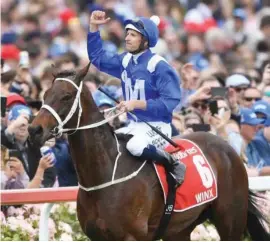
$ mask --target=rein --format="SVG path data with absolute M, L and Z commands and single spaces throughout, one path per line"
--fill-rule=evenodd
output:
M 75 131 L 68 135 L 74 134 L 78 130 L 82 130 L 94 128 L 101 126 L 116 118 L 118 116 L 124 113 L 124 111 L 118 113 L 108 118 L 93 124 L 82 126 L 80 128 L 80 123 L 82 112 L 81 99 L 81 95 L 83 84 L 83 82 L 81 82 L 79 87 L 71 80 L 67 78 L 56 78 L 55 81 L 66 81 L 70 83 L 77 89 L 77 93 L 73 104 L 70 111 L 63 122 L 60 117 L 57 113 L 53 108 L 46 104 L 41 107 L 47 110 L 54 116 L 58 123 L 58 125 L 52 130 L 52 134 L 56 137 L 61 136 L 64 132 Z M 114 180 L 117 167 L 118 161 L 121 155 L 120 146 L 116 134 L 114 134 L 115 140 L 116 140 L 117 148 L 118 153 L 116 157 L 111 181 L 96 186 L 90 187 L 85 187 L 80 184 L 78 184 L 81 189 L 85 191 L 92 191 L 102 189 L 118 183 L 124 182 L 133 178 L 133 177 L 137 176 L 146 163 L 146 161 L 135 171 L 129 175 L 125 177 Z M 78 107 L 79 107 L 79 113 L 77 123 L 77 128 L 64 128 L 64 125 L 72 118 Z M 115 107 L 102 111 L 107 112 L 116 109 Z
M 93 124 L 82 126 L 80 128 L 80 123 L 82 112 L 81 99 L 81 95 L 83 84 L 83 82 L 81 82 L 79 87 L 71 80 L 67 78 L 56 78 L 55 81 L 66 81 L 70 83 L 77 89 L 77 93 L 74 101 L 69 113 L 68 114 L 64 120 L 63 122 L 60 117 L 57 113 L 53 108 L 46 104 L 45 104 L 40 108 L 43 108 L 49 111 L 54 117 L 57 120 L 58 124 L 51 132 L 55 137 L 59 137 L 64 133 L 70 131 L 75 131 L 72 133 L 67 135 L 71 135 L 74 134 L 77 130 L 81 130 L 95 128 L 103 125 L 114 119 L 124 113 L 124 111 L 118 113 L 108 118 Z M 79 107 L 79 112 L 78 117 L 77 124 L 76 128 L 64 128 L 64 125 L 72 118 L 78 107 Z M 108 109 L 108 111 L 110 111 L 117 108 L 116 107 Z M 107 111 L 106 109 L 105 112 Z
M 90 191 L 99 190 L 110 186 L 116 184 L 124 182 L 131 179 L 136 176 L 138 175 L 138 174 L 144 166 L 145 165 L 147 161 L 143 161 L 145 162 L 135 171 L 129 175 L 125 177 L 114 180 L 117 167 L 117 164 L 120 157 L 122 153 L 121 153 L 120 149 L 120 145 L 117 138 L 116 134 L 114 134 L 117 145 L 117 148 L 118 154 L 116 158 L 114 167 L 112 176 L 112 180 L 109 182 L 103 183 L 103 184 L 91 187 L 88 188 L 83 186 L 80 184 L 79 183 L 79 187 L 85 191 L 89 192 Z

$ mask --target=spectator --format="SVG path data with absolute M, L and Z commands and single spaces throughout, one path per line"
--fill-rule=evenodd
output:
M 14 149 L 19 151 L 20 155 L 19 160 L 21 161 L 26 172 L 29 177 L 30 181 L 34 178 L 39 166 L 41 157 L 40 150 L 36 145 L 31 143 L 28 139 L 28 130 L 29 120 L 31 116 L 31 110 L 27 106 L 23 105 L 16 105 L 9 111 L 8 120 L 8 125 L 6 129 L 2 130 L 1 134 L 2 144 L 9 149 Z M 55 171 L 53 167 L 49 167 L 44 173 L 44 178 L 42 173 L 39 179 L 43 179 L 42 186 L 47 187 L 52 187 L 55 181 Z
M 183 134 L 184 130 L 185 130 L 183 116 L 177 113 L 173 113 L 172 122 L 172 124 L 175 129 L 175 134 L 171 135 L 174 136 L 175 136 L 179 134 Z
M 270 85 L 267 85 L 263 90 L 263 95 L 262 99 L 269 103 L 270 105 Z
M 249 87 L 251 88 L 247 88 L 244 92 L 243 97 L 243 101 L 242 103 L 243 107 L 250 108 L 251 108 L 253 104 L 257 101 L 261 100 L 262 96 L 260 91 L 256 88 L 255 88 Z
M 201 80 L 200 87 L 206 87 L 210 88 L 215 87 L 222 87 L 222 83 L 218 80 L 219 79 L 213 76 L 208 76 L 206 77 Z
M 205 56 L 204 57 L 205 49 L 204 43 L 202 38 L 197 35 L 190 35 L 188 38 L 187 46 L 189 55 L 188 60 L 189 62 L 193 64 L 196 70 L 201 71 L 208 68 L 209 67 L 209 63 Z
M 60 70 L 60 71 L 69 70 L 74 70 L 78 67 L 79 63 L 79 59 L 75 53 L 73 52 L 68 52 L 70 53 L 66 53 L 58 58 L 56 61 L 56 68 Z
M 15 93 L 13 93 L 8 96 L 7 97 L 7 101 L 6 105 L 8 110 L 10 110 L 14 105 L 23 104 L 21 105 L 26 105 L 26 101 L 25 100 L 22 96 Z
M 241 134 L 245 141 L 246 147 L 246 154 L 248 161 L 248 165 L 254 168 L 258 171 L 258 167 L 261 159 L 259 152 L 252 142 L 258 130 L 258 125 L 262 124 L 263 123 L 263 119 L 258 119 L 255 114 L 252 110 L 247 108 L 243 108 L 242 110 L 241 108 L 241 126 L 240 130 Z
M 88 27 L 89 12 L 99 9 L 105 11 L 111 19 L 107 26 L 103 25 L 100 32 L 104 43 L 103 48 L 110 52 L 122 51 L 124 47 L 123 37 L 125 32 L 123 23 L 126 18 L 132 18 L 136 15 L 147 17 L 154 14 L 160 17 L 158 28 L 160 33 L 156 47 L 150 50 L 163 56 L 177 71 L 181 81 L 181 101 L 175 110 L 173 121 L 178 130 L 183 132 L 185 120 L 189 122 L 202 122 L 196 115 L 195 107 L 202 119 L 206 119 L 208 115 L 208 105 L 211 98 L 211 87 L 221 87 L 226 86 L 228 90 L 226 100 L 217 100 L 219 108 L 229 109 L 232 117 L 218 120 L 215 116 L 211 118 L 214 126 L 220 123 L 225 122 L 223 131 L 219 130 L 216 134 L 221 136 L 230 143 L 241 157 L 245 160 L 245 143 L 241 134 L 244 130 L 240 130 L 241 110 L 246 107 L 251 108 L 258 98 L 270 103 L 270 64 L 269 11 L 264 4 L 256 2 L 256 9 L 253 1 L 230 1 L 221 0 L 159 1 L 148 0 L 134 1 L 99 1 L 90 4 L 85 1 L 33 1 L 11 1 L 3 1 L 2 7 L 1 60 L 1 95 L 7 97 L 7 112 L 1 123 L 3 142 L 8 142 L 6 135 L 12 126 L 7 113 L 17 105 L 27 105 L 32 109 L 32 113 L 36 114 L 41 106 L 44 93 L 50 88 L 53 78 L 52 72 L 60 70 L 75 70 L 88 63 L 85 38 L 85 33 Z M 93 95 L 101 84 L 107 92 L 119 101 L 123 95 L 120 86 L 120 80 L 107 75 L 102 74 L 92 65 L 89 73 L 83 81 Z M 61 165 L 65 162 L 70 165 L 69 153 L 65 151 L 62 156 L 62 150 L 68 150 L 67 140 L 61 141 L 56 140 L 56 146 L 62 159 L 58 174 L 66 173 L 60 169 L 68 171 L 67 167 Z M 38 166 L 41 162 L 38 148 L 30 143 L 27 149 L 33 167 L 31 173 L 32 181 Z M 20 66 L 20 51 L 29 51 L 29 64 L 27 68 Z M 101 110 L 112 106 L 105 96 L 96 102 Z M 126 125 L 126 116 L 122 115 L 112 123 L 113 126 Z M 269 114 L 256 111 L 258 118 L 266 119 Z M 255 135 L 267 136 L 266 126 Z M 69 184 L 64 176 L 58 175 L 61 184 Z M 7 146 L 16 148 L 16 142 L 12 143 Z M 50 168 L 44 173 L 47 178 L 47 172 L 54 169 Z M 56 65 L 56 70 L 52 69 L 52 65 Z M 24 167 L 26 174 L 30 172 Z M 26 137 L 25 145 L 29 142 Z M 264 125 L 260 124 L 256 129 Z M 258 174 L 254 168 L 254 174 Z M 253 128 L 248 126 L 248 130 Z
M 7 148 L 5 146 L 1 145 L 1 189 L 19 189 L 26 188 L 29 181 L 29 177 L 26 174 L 23 167 L 22 163 L 15 157 L 9 157 L 9 152 Z
M 188 99 L 190 95 L 195 93 L 195 90 L 198 86 L 199 76 L 199 72 L 195 70 L 193 64 L 189 63 L 188 63 L 179 68 L 179 74 L 182 78 L 181 89 L 181 101 L 174 111 L 176 112 L 180 112 L 180 110 L 188 105 Z
M 263 34 L 263 38 L 267 41 L 267 45 L 270 46 L 270 39 L 269 41 L 270 37 L 270 15 L 266 15 L 262 17 L 260 24 L 260 30 L 261 30 Z
M 88 89 L 91 93 L 95 93 L 100 85 L 101 85 L 101 81 L 99 77 L 98 76 L 91 73 L 89 73 L 85 76 L 84 81 L 85 85 L 89 88 Z
M 270 60 L 265 66 L 263 70 L 262 82 L 258 85 L 258 89 L 262 91 L 262 90 L 264 91 L 266 87 L 270 85 Z
M 259 171 L 259 175 L 269 176 L 270 174 L 270 128 L 270 116 L 267 116 L 267 118 L 264 124 L 265 126 L 263 129 L 259 130 L 257 134 L 253 140 L 252 143 L 254 146 L 258 151 L 260 155 L 261 159 L 257 166 Z
M 196 131 L 194 130 L 193 129 L 193 125 L 196 124 L 202 124 L 204 123 L 202 118 L 198 112 L 194 109 L 190 109 L 190 113 L 188 109 L 186 110 L 187 114 L 184 117 L 184 129 L 183 134 L 188 134 Z
M 260 175 L 270 175 L 270 147 L 269 143 L 270 139 L 270 104 L 264 101 L 257 101 L 253 106 L 253 111 L 256 113 L 257 117 L 264 120 L 264 127 L 258 131 L 258 132 L 252 142 L 256 148 L 258 150 L 261 157 L 260 170 Z
M 258 118 L 266 120 L 268 115 L 270 115 L 270 103 L 269 105 L 266 101 L 261 100 L 257 101 L 253 104 L 252 108 L 253 111 L 253 113 L 254 111 L 257 117 Z
M 104 114 L 105 119 L 106 118 L 110 118 L 111 116 L 116 114 L 114 110 L 108 112 L 104 112 L 105 110 L 115 107 L 115 102 L 108 97 L 106 95 L 99 91 L 97 91 L 93 93 L 93 97 L 96 104 L 100 111 L 105 113 Z M 127 122 L 127 120 L 123 120 L 119 118 L 119 116 L 108 122 L 111 127 L 115 130 L 124 126 Z
M 186 15 L 184 21 L 184 26 L 186 31 L 188 32 L 192 32 L 201 33 L 205 32 L 212 27 L 216 26 L 216 22 L 214 18 L 213 17 L 213 13 L 215 10 L 217 6 L 217 2 L 214 0 L 202 0 L 196 7 L 196 8 L 189 10 Z
M 237 102 L 238 104 L 242 104 L 243 96 L 245 90 L 250 86 L 250 82 L 245 76 L 238 74 L 234 74 L 230 76 L 226 79 L 226 87 L 229 87 L 235 90 L 237 94 Z
M 226 31 L 231 37 L 234 40 L 234 44 L 239 45 L 243 44 L 248 41 L 248 36 L 246 32 L 245 31 L 245 21 L 247 17 L 246 15 L 247 15 L 244 9 L 240 8 L 236 8 L 235 10 L 234 8 L 232 15 L 233 15 L 233 19 L 232 19 L 226 23 L 225 27 Z
M 202 87 L 201 87 L 195 92 L 191 95 L 189 96 L 187 101 L 188 105 L 190 105 L 198 111 L 199 111 L 200 115 L 204 116 L 205 113 L 207 109 L 208 105 L 208 100 L 211 96 L 210 91 L 211 90 L 210 87 L 206 86 Z
M 50 145 L 54 153 L 56 158 L 56 162 L 55 166 L 57 173 L 58 182 L 60 187 L 71 186 L 76 186 L 78 185 L 78 181 L 77 176 L 71 156 L 68 143 L 66 137 L 61 137 L 63 138 L 57 138 L 55 142 L 54 141 L 55 144 Z

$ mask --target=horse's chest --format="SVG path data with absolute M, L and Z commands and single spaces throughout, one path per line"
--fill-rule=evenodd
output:
M 89 204 L 88 202 L 87 206 L 81 206 L 78 202 L 78 218 L 81 224 L 83 230 L 86 235 L 92 240 L 122 240 L 125 236 L 121 224 L 117 222 L 117 218 L 112 214 L 109 207 L 101 206 L 98 202 Z

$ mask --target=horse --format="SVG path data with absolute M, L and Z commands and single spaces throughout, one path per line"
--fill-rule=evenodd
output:
M 125 147 L 127 141 L 123 138 L 118 140 L 110 126 L 105 121 L 102 113 L 98 110 L 88 89 L 83 83 L 83 79 L 87 73 L 90 63 L 79 71 L 67 71 L 55 72 L 52 85 L 46 92 L 44 96 L 44 104 L 28 129 L 31 141 L 41 145 L 47 140 L 64 132 L 68 133 L 68 138 L 72 157 L 78 178 L 79 188 L 77 199 L 77 215 L 83 232 L 92 240 L 152 240 L 162 215 L 164 207 L 164 202 L 160 185 L 151 162 L 147 162 L 142 168 L 142 163 L 138 158 L 131 156 Z M 168 227 L 162 239 L 167 240 L 190 240 L 190 235 L 196 226 L 208 219 L 214 224 L 222 240 L 240 240 L 247 229 L 253 240 L 269 240 L 270 236 L 262 224 L 263 214 L 259 210 L 256 197 L 248 188 L 248 178 L 243 162 L 227 142 L 216 136 L 206 132 L 197 132 L 183 137 L 198 145 L 209 162 L 217 180 L 217 185 L 219 193 L 217 198 L 210 202 L 179 213 L 173 213 Z M 133 177 L 128 176 L 135 171 L 139 171 Z M 112 183 L 112 176 L 120 182 Z M 128 179 L 120 181 L 122 177 L 130 177 Z M 119 163 L 116 170 L 115 162 Z

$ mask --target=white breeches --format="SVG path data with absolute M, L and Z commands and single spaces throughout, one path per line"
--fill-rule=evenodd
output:
M 150 128 L 147 124 L 140 122 L 132 122 L 126 127 L 124 127 L 119 129 L 115 131 L 117 133 L 130 134 L 134 136 L 128 141 L 126 147 L 132 155 L 137 156 L 141 156 L 143 152 L 144 148 L 145 148 L 150 144 L 154 145 L 157 149 L 158 148 L 162 149 L 168 145 L 168 142 L 164 139 L 158 134 Z M 171 126 L 171 125 L 166 123 L 160 122 L 149 122 L 151 125 L 155 127 L 168 137 L 171 138 L 172 133 Z

